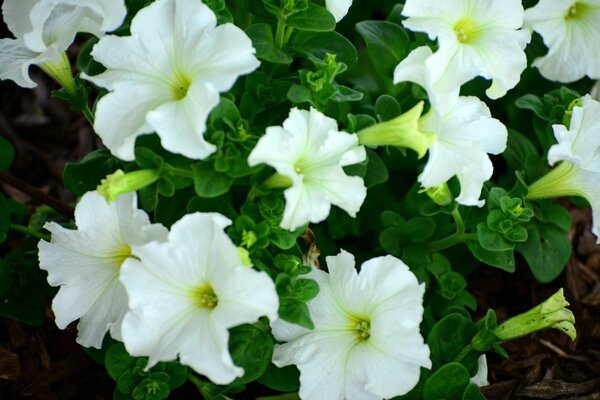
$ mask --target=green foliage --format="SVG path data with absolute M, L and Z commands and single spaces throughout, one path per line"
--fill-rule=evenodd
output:
M 15 150 L 11 143 L 7 140 L 0 136 L 0 171 L 4 171 L 8 170 L 12 162 L 15 155 Z
M 116 381 L 116 385 L 114 394 L 115 398 L 141 400 L 155 400 L 164 399 L 169 396 L 170 391 L 182 385 L 187 380 L 189 372 L 187 368 L 176 362 L 159 362 L 148 371 L 145 371 L 148 360 L 146 357 L 130 357 L 122 343 L 115 343 L 108 348 L 105 355 L 104 364 L 111 378 Z

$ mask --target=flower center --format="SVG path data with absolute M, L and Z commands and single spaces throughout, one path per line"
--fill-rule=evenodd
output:
M 475 42 L 479 35 L 482 28 L 472 20 L 468 18 L 463 18 L 457 22 L 454 26 L 454 31 L 458 42 L 465 44 L 469 44 Z
M 190 86 L 191 86 L 191 79 L 188 74 L 182 71 L 177 71 L 174 79 L 171 85 L 173 92 L 173 96 L 175 100 L 181 100 L 186 96 Z
M 586 4 L 575 2 L 567 11 L 567 12 L 565 16 L 566 19 L 574 19 L 581 18 L 582 16 L 586 11 L 588 7 Z
M 211 310 L 215 308 L 218 304 L 218 298 L 214 292 L 210 284 L 206 283 L 192 291 L 192 295 L 194 303 L 197 307 Z
M 365 319 L 360 319 L 355 323 L 354 328 L 355 332 L 356 330 L 357 335 L 361 341 L 367 341 L 370 337 L 370 321 Z
M 110 256 L 110 258 L 114 260 L 119 266 L 120 267 L 126 259 L 132 255 L 130 246 L 126 244 L 122 244 L 115 248 Z

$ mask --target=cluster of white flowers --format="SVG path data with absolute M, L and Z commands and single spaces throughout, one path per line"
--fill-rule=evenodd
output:
M 277 341 L 272 361 L 278 366 L 297 365 L 301 373 L 300 395 L 306 399 L 382 399 L 407 393 L 418 383 L 421 367 L 430 368 L 429 349 L 420 333 L 425 287 L 401 260 L 391 256 L 370 259 L 357 274 L 353 256 L 344 251 L 327 259 L 329 273 L 314 268 L 307 276 L 319 283 L 320 293 L 308 304 L 315 327 L 312 331 L 278 319 L 279 300 L 272 278 L 245 265 L 231 239 L 222 230 L 232 222 L 218 213 L 187 214 L 168 230 L 137 208 L 136 194 L 119 195 L 110 205 L 96 192 L 88 192 L 78 203 L 75 215 L 76 230 L 68 230 L 53 222 L 45 225 L 53 240 L 39 242 L 39 259 L 51 285 L 60 287 L 52 306 L 60 329 L 79 319 L 78 343 L 99 349 L 107 332 L 124 343 L 131 356 L 149 356 L 148 369 L 160 361 L 176 359 L 218 384 L 228 384 L 245 372 L 235 365 L 228 348 L 229 328 L 268 317 Z M 249 37 L 232 23 L 218 25 L 214 12 L 199 0 L 156 0 L 133 17 L 129 36 L 104 35 L 120 26 L 127 12 L 123 0 L 4 0 L 2 13 L 16 39 L 0 39 L 0 79 L 10 79 L 24 87 L 36 86 L 29 76 L 29 65 L 37 64 L 66 87 L 73 84 L 65 52 L 78 32 L 88 32 L 100 38 L 91 53 L 107 69 L 99 75 L 82 77 L 109 91 L 97 103 L 94 127 L 104 144 L 116 157 L 133 161 L 136 138 L 156 131 L 164 149 L 194 159 L 205 159 L 217 150 L 204 137 L 208 116 L 240 76 L 255 71 L 260 65 Z M 440 46 L 435 52 L 425 46 L 414 49 L 395 69 L 393 82 L 411 81 L 425 88 L 432 109 L 421 117 L 422 104 L 417 107 L 419 132 L 427 138 L 428 161 L 418 179 L 424 188 L 436 187 L 456 176 L 461 186 L 458 204 L 482 206 L 482 184 L 492 176 L 493 168 L 489 155 L 501 153 L 506 148 L 507 129 L 478 97 L 460 96 L 460 86 L 478 76 L 492 81 L 486 92 L 491 99 L 499 99 L 517 84 L 527 64 L 524 50 L 534 29 L 542 35 L 549 48 L 548 54 L 533 63 L 547 79 L 569 82 L 583 77 L 600 78 L 600 4 L 594 0 L 578 1 L 542 0 L 526 12 L 519 0 L 407 0 L 403 10 L 406 28 L 427 33 Z M 365 161 L 367 154 L 357 135 L 340 131 L 336 122 L 315 109 L 292 109 L 282 126 L 269 126 L 247 159 L 249 166 L 267 164 L 277 172 L 264 183 L 268 187 L 283 187 L 286 202 L 280 226 L 289 230 L 327 219 L 333 204 L 355 217 L 368 193 L 362 178 L 345 174 L 343 167 Z M 600 103 L 588 95 L 573 111 L 570 127 L 553 126 L 558 143 L 548 151 L 550 165 L 562 160 L 552 176 L 531 186 L 529 198 L 549 196 L 562 186 L 563 194 L 578 194 L 589 200 L 594 207 L 594 233 L 600 233 Z M 326 6 L 338 22 L 347 14 L 352 0 L 326 0 Z M 476 383 L 485 383 L 483 359 Z
M 406 393 L 417 383 L 421 366 L 430 368 L 429 350 L 418 330 L 423 313 L 422 299 L 425 288 L 399 259 L 391 256 L 375 258 L 363 264 L 360 275 L 355 272 L 353 258 L 347 251 L 327 259 L 330 274 L 314 269 L 307 277 L 315 279 L 320 287 L 320 294 L 308 304 L 316 329 L 308 330 L 277 319 L 279 301 L 274 284 L 267 274 L 245 266 L 231 240 L 222 230 L 232 222 L 218 213 L 198 213 L 187 215 L 173 225 L 169 232 L 159 224 L 150 224 L 147 214 L 136 208 L 137 199 L 134 194 L 122 195 L 109 205 L 97 192 L 87 192 L 76 207 L 77 230 L 65 229 L 53 222 L 44 226 L 53 234 L 51 242 L 39 241 L 40 266 L 48 272 L 48 281 L 60 289 L 52 304 L 57 324 L 61 329 L 80 317 L 78 341 L 81 345 L 100 348 L 107 330 L 116 339 L 123 341 L 129 353 L 135 356 L 149 356 L 148 369 L 160 361 L 179 360 L 216 383 L 225 384 L 244 374 L 244 370 L 234 364 L 228 349 L 229 328 L 245 323 L 252 323 L 262 316 L 270 317 L 275 338 L 288 343 L 276 346 L 272 362 L 279 366 L 297 364 L 302 373 L 300 394 L 304 399 L 321 398 L 324 390 L 334 399 L 385 398 Z
M 161 224 L 150 224 L 148 216 L 138 208 L 135 194 L 122 195 L 109 205 L 97 192 L 87 192 L 76 206 L 76 230 L 68 230 L 52 222 L 44 225 L 52 234 L 52 242 L 39 241 L 40 266 L 48 272 L 48 283 L 61 288 L 52 303 L 57 325 L 63 329 L 72 321 L 80 318 L 78 342 L 85 346 L 100 348 L 107 330 L 116 339 L 123 341 L 130 354 L 149 357 L 148 369 L 159 361 L 178 359 L 218 383 L 229 383 L 244 372 L 234 365 L 228 350 L 228 328 L 257 321 L 262 315 L 276 320 L 279 301 L 273 281 L 263 272 L 259 272 L 245 266 L 231 240 L 222 230 L 231 222 L 220 214 L 200 213 L 187 215 L 171 227 L 170 233 Z

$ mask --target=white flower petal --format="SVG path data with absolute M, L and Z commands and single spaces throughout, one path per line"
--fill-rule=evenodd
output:
M 432 50 L 427 46 L 422 46 L 411 51 L 405 59 L 401 61 L 394 71 L 394 83 L 398 83 L 406 81 L 415 83 L 426 89 L 431 106 L 443 114 L 452 108 L 458 99 L 459 93 L 459 87 L 446 92 L 434 88 L 433 76 L 431 70 L 427 68 L 426 62 L 428 58 L 432 56 Z
M 478 359 L 478 370 L 476 374 L 469 379 L 469 382 L 475 384 L 480 387 L 490 385 L 487 377 L 488 373 L 487 359 L 484 353 Z
M 348 360 L 349 370 L 348 385 L 356 386 L 364 392 L 375 394 L 377 399 L 385 398 L 389 398 L 405 394 L 411 390 L 419 381 L 420 373 L 420 366 L 401 360 L 395 358 L 384 350 L 365 343 L 356 346 Z M 352 397 L 357 399 L 362 397 Z
M 559 143 L 550 148 L 548 154 L 548 159 L 550 166 L 561 160 L 567 160 L 584 168 L 587 170 L 600 173 L 600 156 L 599 152 L 600 146 L 600 117 L 600 102 L 593 99 L 590 95 L 586 95 L 583 99 L 583 103 L 581 107 L 577 106 L 573 108 L 569 129 L 561 125 L 553 125 L 554 134 Z
M 349 9 L 352 4 L 352 0 L 325 0 L 326 8 L 332 13 L 335 18 L 336 22 L 339 22 L 347 13 Z
M 29 77 L 29 68 L 31 64 L 40 64 L 39 53 L 33 52 L 24 46 L 20 41 L 13 39 L 0 39 L 0 79 L 4 80 L 9 79 L 13 81 L 18 85 L 25 88 L 32 88 L 38 85 Z
M 142 85 L 132 86 L 128 88 L 122 87 L 102 97 L 97 104 L 95 116 L 94 129 L 106 147 L 116 156 L 127 161 L 134 160 L 134 146 L 136 138 L 141 135 L 151 133 L 153 129 L 146 119 L 147 113 L 160 105 L 164 99 L 154 88 Z
M 22 38 L 24 34 L 31 30 L 32 28 L 29 16 L 32 8 L 40 0 L 4 0 L 2 6 L 2 12 L 3 18 L 10 31 L 18 38 Z
M 194 159 L 205 159 L 216 150 L 216 146 L 205 141 L 203 135 L 206 129 L 206 121 L 210 112 L 219 102 L 220 98 L 219 93 L 208 88 L 200 82 L 195 82 L 189 89 L 186 96 L 178 101 L 172 101 L 162 104 L 155 109 L 147 112 L 146 119 L 160 137 L 162 146 L 167 150 Z
M 100 38 L 108 30 L 116 29 L 122 22 L 126 15 L 124 0 L 55 0 L 53 1 L 39 1 L 31 8 L 29 16 L 32 29 L 23 35 L 24 42 L 31 50 L 42 52 L 50 46 L 55 45 L 63 52 L 72 43 L 77 32 L 88 32 Z

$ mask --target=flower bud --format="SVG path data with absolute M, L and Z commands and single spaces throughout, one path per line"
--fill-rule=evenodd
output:
M 519 337 L 547 328 L 559 329 L 565 333 L 574 341 L 576 337 L 576 333 L 574 325 L 575 318 L 572 312 L 565 308 L 569 305 L 564 296 L 562 288 L 545 301 L 525 313 L 516 316 L 506 321 L 493 330 L 494 334 L 501 340 L 504 341 Z
M 389 121 L 382 122 L 364 129 L 358 132 L 359 144 L 369 146 L 393 146 L 409 148 L 413 150 L 417 153 L 419 158 L 423 157 L 431 145 L 435 140 L 435 135 L 422 132 L 419 128 L 419 123 L 423 109 L 424 103 L 421 101 L 410 110 Z
M 106 178 L 101 180 L 101 184 L 97 186 L 98 193 L 104 197 L 109 203 L 113 201 L 121 194 L 136 191 L 145 187 L 157 181 L 160 177 L 159 171 L 155 169 L 149 169 L 141 170 L 125 173 L 120 169 L 111 174 L 106 176 Z

